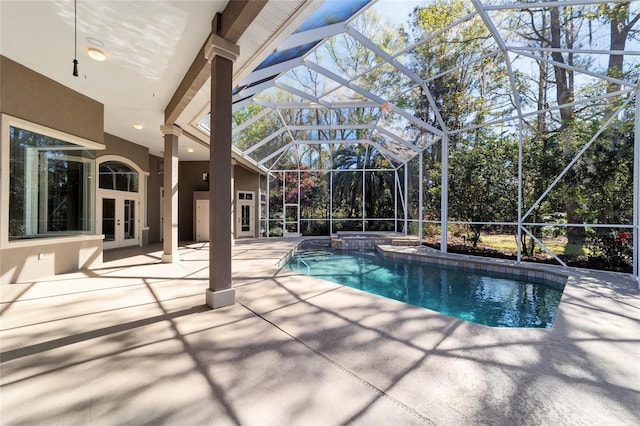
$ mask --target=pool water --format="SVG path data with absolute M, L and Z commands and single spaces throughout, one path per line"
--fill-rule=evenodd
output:
M 557 288 L 557 284 L 510 275 L 497 274 L 429 263 L 385 257 L 375 252 L 361 252 L 318 250 L 300 252 L 285 266 L 290 270 L 425 308 L 477 323 L 497 327 L 524 327 L 551 328 L 563 291 Z

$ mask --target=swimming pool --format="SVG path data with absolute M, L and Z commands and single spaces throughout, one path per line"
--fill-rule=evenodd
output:
M 286 264 L 287 269 L 414 305 L 423 307 L 466 320 L 494 327 L 518 327 L 551 328 L 563 292 L 556 284 L 539 279 L 523 278 L 516 276 L 393 258 L 387 258 L 373 251 L 360 252 L 323 249 L 301 251 Z

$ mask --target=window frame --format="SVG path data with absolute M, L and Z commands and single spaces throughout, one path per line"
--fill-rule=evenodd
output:
M 84 234 L 58 236 L 54 233 L 50 234 L 46 233 L 36 238 L 9 240 L 9 209 L 10 175 L 9 171 L 10 147 L 10 128 L 14 127 L 74 144 L 81 149 L 104 150 L 106 145 L 86 139 L 3 113 L 0 118 L 0 207 L 0 248 L 54 244 L 59 241 L 78 241 L 101 238 L 101 235 L 90 234 Z M 97 179 L 95 162 L 89 173 L 94 181 Z M 70 160 L 74 156 L 70 155 Z M 34 152 L 38 152 L 37 148 Z

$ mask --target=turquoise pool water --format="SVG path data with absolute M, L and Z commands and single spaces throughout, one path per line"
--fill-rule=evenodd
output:
M 320 250 L 301 252 L 286 265 L 288 269 L 410 304 L 423 307 L 466 320 L 494 327 L 524 327 L 551 328 L 563 291 L 542 280 L 522 279 L 516 276 L 496 274 L 408 260 L 387 258 L 374 252 L 356 252 Z

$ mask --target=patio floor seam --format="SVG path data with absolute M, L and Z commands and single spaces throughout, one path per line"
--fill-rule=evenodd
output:
M 366 380 L 359 376 L 355 373 L 332 359 L 318 350 L 284 329 L 277 324 L 258 313 L 240 301 L 235 301 L 256 316 L 292 339 L 305 347 L 324 360 L 372 390 L 380 396 L 385 398 L 415 417 L 422 422 L 433 425 L 437 424 L 436 423 L 416 411 Z

